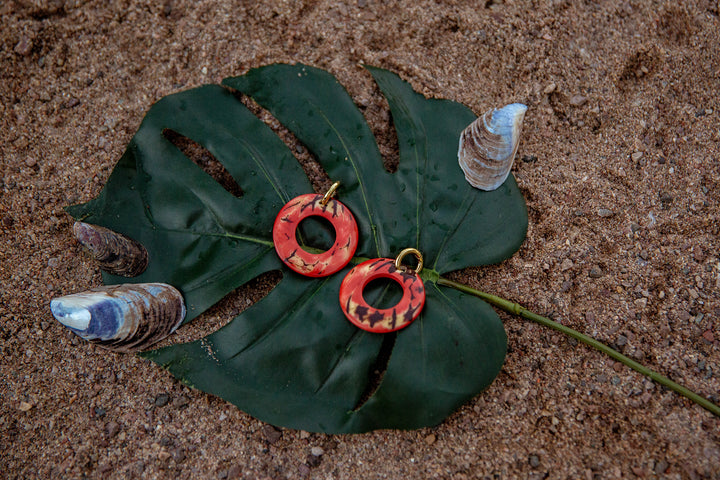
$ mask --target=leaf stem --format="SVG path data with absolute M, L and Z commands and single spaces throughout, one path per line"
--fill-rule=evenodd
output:
M 720 418 L 720 407 L 690 390 L 680 385 L 631 359 L 602 343 L 590 337 L 540 315 L 531 312 L 518 304 L 441 277 L 437 280 L 438 284 L 454 288 L 462 292 L 478 297 L 507 312 L 535 322 L 563 333 L 604 353 L 619 362 L 635 370 L 645 376 L 693 401 Z

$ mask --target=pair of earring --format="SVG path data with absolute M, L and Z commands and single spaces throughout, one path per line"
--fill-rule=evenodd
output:
M 352 258 L 358 245 L 358 228 L 354 217 L 346 206 L 334 198 L 340 182 L 335 182 L 325 195 L 313 194 L 300 195 L 289 202 L 279 211 L 273 226 L 273 241 L 277 254 L 286 265 L 297 273 L 312 277 L 321 277 L 334 274 L 346 266 Z M 425 289 L 419 274 L 422 269 L 423 261 L 421 253 L 412 247 L 401 251 L 396 259 L 380 258 L 368 260 L 355 266 L 344 278 L 339 291 L 339 302 L 344 315 L 357 327 L 375 333 L 388 333 L 404 328 L 418 317 L 425 303 Z M 330 222 L 336 232 L 335 241 L 329 250 L 321 253 L 311 253 L 301 248 L 296 239 L 296 230 L 301 221 L 311 216 L 318 216 Z M 400 301 L 392 308 L 378 309 L 368 304 L 363 297 L 363 291 L 370 282 L 382 278 L 393 280 L 404 290 Z M 412 253 L 419 261 L 414 271 L 402 265 L 402 258 Z

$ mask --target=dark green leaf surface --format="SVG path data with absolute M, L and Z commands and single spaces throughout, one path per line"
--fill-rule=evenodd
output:
M 231 93 L 219 86 L 207 86 L 166 97 L 152 107 L 98 199 L 70 209 L 73 215 L 132 236 L 147 246 L 151 258 L 148 270 L 134 281 L 163 281 L 178 286 L 187 300 L 191 320 L 238 286 L 266 271 L 282 269 L 283 279 L 272 292 L 221 329 L 200 341 L 168 347 L 144 354 L 188 384 L 231 401 L 250 414 L 277 425 L 322 432 L 358 432 L 381 428 L 416 428 L 436 424 L 491 383 L 503 363 L 507 340 L 500 319 L 485 302 L 435 284 L 436 275 L 468 266 L 499 262 L 513 253 L 523 241 L 527 225 L 525 203 L 512 177 L 495 192 L 480 192 L 467 185 L 456 160 L 458 133 L 476 117 L 466 107 L 450 101 L 424 99 L 394 74 L 376 68 L 369 69 L 389 102 L 400 145 L 400 163 L 397 173 L 386 172 L 371 130 L 345 90 L 326 72 L 302 65 L 271 65 L 222 83 L 251 97 L 270 112 L 309 148 L 332 179 L 343 182 L 337 198 L 353 211 L 361 233 L 356 257 L 395 257 L 403 247 L 416 247 L 425 254 L 427 302 L 419 320 L 395 335 L 387 369 L 378 386 L 370 380 L 384 341 L 392 338 L 359 330 L 345 319 L 338 304 L 338 287 L 350 267 L 328 278 L 316 279 L 300 276 L 283 267 L 272 247 L 271 226 L 281 206 L 293 197 L 313 190 L 288 148 Z M 206 147 L 235 179 L 245 194 L 237 199 L 188 159 L 162 134 L 168 128 Z

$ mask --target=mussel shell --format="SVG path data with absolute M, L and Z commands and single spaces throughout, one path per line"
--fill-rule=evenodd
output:
M 101 268 L 109 273 L 126 277 L 134 277 L 141 274 L 148 266 L 148 257 L 146 249 L 138 242 L 126 236 L 103 227 L 82 222 L 75 222 L 73 229 L 76 239 L 89 250 L 91 254 Z
M 50 306 L 53 316 L 60 322 L 82 338 L 112 350 L 126 352 L 139 351 L 165 338 L 177 329 L 184 319 L 186 310 L 183 298 L 179 291 L 170 285 L 162 283 L 143 283 L 106 286 L 53 299 Z
M 499 109 L 490 110 L 470 124 L 461 134 L 459 143 L 458 160 L 468 182 L 476 188 L 488 191 L 494 190 L 504 183 L 510 172 L 519 143 L 522 124 L 527 107 L 523 104 L 515 103 Z

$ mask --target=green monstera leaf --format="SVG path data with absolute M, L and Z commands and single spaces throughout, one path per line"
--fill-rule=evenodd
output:
M 527 216 L 524 200 L 512 176 L 495 192 L 481 192 L 467 185 L 456 159 L 459 134 L 476 117 L 468 108 L 451 101 L 426 99 L 391 72 L 368 68 L 388 101 L 398 137 L 400 156 L 397 172 L 387 173 L 371 130 L 343 87 L 327 72 L 299 64 L 266 66 L 223 82 L 226 87 L 209 85 L 165 97 L 151 108 L 98 198 L 70 209 L 72 216 L 125 233 L 146 245 L 151 259 L 148 269 L 133 281 L 162 281 L 178 286 L 187 301 L 189 322 L 233 290 L 267 271 L 280 270 L 283 278 L 270 293 L 219 330 L 198 341 L 161 348 L 144 354 L 187 384 L 226 399 L 253 416 L 276 425 L 312 431 L 347 433 L 383 428 L 413 429 L 436 424 L 491 383 L 503 365 L 507 339 L 500 318 L 485 301 L 438 284 L 439 275 L 469 266 L 496 263 L 515 253 L 526 236 Z M 318 279 L 300 276 L 285 267 L 274 252 L 271 231 L 278 210 L 293 197 L 313 191 L 310 183 L 287 146 L 243 105 L 235 91 L 247 95 L 270 112 L 309 149 L 333 181 L 342 182 L 338 198 L 354 213 L 361 237 L 354 264 L 363 258 L 394 257 L 405 247 L 416 247 L 425 257 L 426 305 L 419 319 L 401 331 L 383 335 L 361 331 L 344 318 L 338 300 L 339 284 L 352 265 L 332 276 Z M 243 190 L 241 196 L 232 195 L 166 138 L 168 129 L 193 140 L 211 152 Z M 376 289 L 376 302 L 388 301 L 385 288 Z M 106 275 L 108 284 L 128 280 Z M 374 372 L 379 368 L 385 370 L 379 381 Z

